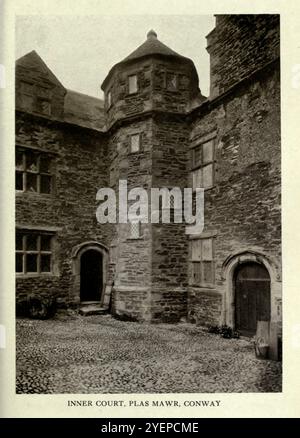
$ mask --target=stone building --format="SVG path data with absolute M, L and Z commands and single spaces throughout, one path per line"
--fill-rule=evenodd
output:
M 66 89 L 34 51 L 18 59 L 16 66 L 16 277 L 17 303 L 21 303 L 29 294 L 55 296 L 59 306 L 81 307 L 88 304 L 96 305 L 122 317 L 153 322 L 178 322 L 182 317 L 201 325 L 226 324 L 252 335 L 259 320 L 277 323 L 281 320 L 281 248 L 280 177 L 280 104 L 279 15 L 217 15 L 215 28 L 207 37 L 210 60 L 210 94 L 207 99 L 200 92 L 198 75 L 192 60 L 177 53 L 160 42 L 154 30 L 148 33 L 146 41 L 125 59 L 112 67 L 102 85 L 105 101 Z M 154 187 L 203 187 L 205 191 L 205 227 L 200 235 L 187 236 L 184 223 L 98 224 L 96 217 L 96 193 L 100 187 L 118 188 L 119 180 L 127 180 L 128 188 L 142 187 L 149 191 Z

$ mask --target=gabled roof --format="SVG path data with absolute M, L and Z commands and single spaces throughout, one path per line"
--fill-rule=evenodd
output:
M 48 67 L 38 54 L 34 50 L 19 58 L 16 62 L 16 66 L 19 66 L 29 70 L 33 70 L 44 73 L 48 78 L 50 82 L 63 89 L 65 94 L 64 98 L 63 119 L 64 121 L 83 127 L 103 131 L 105 124 L 104 107 L 104 103 L 101 99 L 83 94 L 72 90 L 67 90 Z
M 34 69 L 39 70 L 46 74 L 49 78 L 51 82 L 58 86 L 62 88 L 65 88 L 62 84 L 53 73 L 38 54 L 35 50 L 34 50 L 19 58 L 16 62 L 16 66 L 20 66 L 26 68 Z

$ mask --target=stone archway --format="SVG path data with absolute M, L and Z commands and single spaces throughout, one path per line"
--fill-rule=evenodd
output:
M 78 303 L 88 301 L 98 302 L 102 305 L 104 301 L 106 286 L 106 277 L 108 258 L 108 248 L 102 244 L 96 241 L 89 241 L 76 246 L 72 251 L 73 269 L 74 280 L 73 287 L 73 294 L 76 302 Z
M 223 323 L 228 325 L 234 328 L 236 324 L 235 317 L 236 316 L 235 307 L 236 302 L 235 299 L 235 277 L 237 270 L 237 268 L 243 264 L 252 263 L 259 265 L 266 269 L 270 280 L 270 320 L 274 322 L 280 320 L 281 316 L 279 313 L 276 298 L 281 298 L 281 286 L 277 267 L 268 259 L 263 254 L 250 250 L 238 253 L 232 255 L 225 260 L 222 271 L 222 276 L 226 283 L 226 288 L 223 303 Z

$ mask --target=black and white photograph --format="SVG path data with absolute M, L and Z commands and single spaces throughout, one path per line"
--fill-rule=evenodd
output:
M 142 15 L 90 15 L 85 15 L 18 15 L 15 21 L 15 226 L 16 394 L 131 394 L 282 393 L 282 387 L 281 149 L 280 36 L 280 14 Z M 190 398 L 191 408 L 197 402 Z

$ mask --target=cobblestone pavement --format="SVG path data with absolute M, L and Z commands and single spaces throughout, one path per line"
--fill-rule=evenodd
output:
M 195 326 L 187 324 L 169 325 L 165 324 L 151 325 L 118 321 L 108 315 L 81 317 L 59 315 L 55 319 L 44 321 L 37 321 L 26 319 L 17 319 L 17 393 L 138 393 L 199 392 L 281 392 L 281 363 L 256 359 L 251 342 L 246 340 L 224 339 L 216 335 L 210 334 Z

